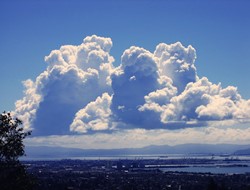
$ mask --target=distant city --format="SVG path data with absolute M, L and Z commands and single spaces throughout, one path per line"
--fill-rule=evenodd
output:
M 41 148 L 40 154 L 35 154 L 35 147 L 27 148 L 27 153 L 32 153 L 33 159 L 29 157 L 22 161 L 28 169 L 26 170 L 36 178 L 36 189 L 69 189 L 77 190 L 86 189 L 91 190 L 93 189 L 98 190 L 105 189 L 109 190 L 114 189 L 128 190 L 135 189 L 141 190 L 146 189 L 166 189 L 189 190 L 195 189 L 199 190 L 216 189 L 221 189 L 250 190 L 250 157 L 249 150 L 247 145 L 213 145 L 189 144 L 188 145 L 168 146 L 151 146 L 138 149 L 89 150 L 47 147 Z M 54 155 L 50 153 L 54 148 Z M 57 152 L 59 157 L 54 157 Z M 62 157 L 63 153 L 67 158 Z M 184 154 L 179 154 L 181 150 Z M 47 157 L 50 154 L 51 158 Z
M 136 189 L 140 190 L 147 189 L 166 189 L 189 190 L 195 189 L 199 190 L 216 189 L 222 189 L 249 190 L 250 186 L 250 179 L 249 160 L 244 160 L 229 158 L 222 159 L 190 158 L 177 159 L 179 158 L 170 159 L 162 157 L 157 159 L 128 159 L 108 160 L 104 159 L 92 160 L 68 160 L 46 161 L 24 161 L 24 163 L 27 167 L 28 172 L 35 177 L 37 186 L 36 189 L 51 189 L 55 190 L 59 189 L 78 190 L 83 189 L 94 190 L 122 189 L 127 190 Z M 233 168 L 238 172 L 232 173 L 228 173 L 227 168 Z M 187 168 L 197 168 L 192 171 L 180 171 Z M 220 168 L 215 172 L 211 172 L 213 168 Z M 201 169 L 207 168 L 207 171 Z

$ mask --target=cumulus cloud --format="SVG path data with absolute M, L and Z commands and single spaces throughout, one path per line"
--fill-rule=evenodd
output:
M 45 57 L 45 61 L 48 63 L 47 69 L 36 78 L 35 82 L 28 80 L 24 82 L 26 88 L 24 98 L 16 102 L 16 115 L 20 117 L 24 122 L 25 126 L 33 128 L 33 135 L 40 135 L 63 134 L 68 134 L 70 125 L 74 119 L 76 113 L 105 92 L 112 94 L 110 75 L 112 74 L 114 58 L 109 55 L 109 51 L 112 46 L 112 42 L 110 38 L 98 37 L 94 35 L 84 39 L 83 43 L 78 46 L 73 46 L 69 45 L 63 46 L 58 50 L 53 50 L 50 55 Z
M 139 107 L 144 104 L 145 101 L 144 98 L 147 94 L 157 89 L 159 86 L 158 78 L 159 78 L 157 63 L 152 53 L 142 48 L 136 47 L 131 47 L 130 49 L 126 50 L 123 54 L 121 58 L 121 64 L 115 71 L 111 76 L 113 93 L 111 108 L 113 115 L 114 119 L 129 125 L 146 125 L 147 114 L 139 111 Z
M 85 38 L 79 46 L 67 45 L 63 46 L 58 50 L 54 50 L 44 59 L 48 64 L 47 69 L 43 72 L 33 81 L 29 79 L 24 82 L 25 89 L 23 98 L 17 101 L 15 113 L 24 123 L 25 129 L 33 128 L 33 135 L 61 135 L 77 133 L 89 133 L 93 135 L 96 132 L 112 132 L 126 129 L 161 130 L 226 125 L 249 122 L 250 114 L 250 100 L 244 100 L 238 92 L 236 87 L 230 86 L 222 89 L 221 84 L 213 84 L 205 77 L 199 77 L 195 66 L 196 52 L 192 46 L 185 47 L 179 42 L 170 45 L 162 43 L 158 45 L 153 53 L 143 48 L 133 46 L 126 50 L 121 57 L 121 63 L 117 67 L 113 66 L 114 59 L 110 54 L 112 43 L 111 39 L 93 35 Z
M 100 97 L 99 97 L 94 101 L 89 103 L 86 107 L 82 109 L 77 112 L 73 122 L 70 127 L 70 130 L 73 131 L 86 133 L 89 130 L 105 130 L 109 129 L 111 124 L 110 120 L 111 112 L 110 108 L 111 100 L 111 96 L 110 96 L 106 93 L 105 93 Z
M 161 75 L 170 77 L 173 81 L 174 87 L 175 85 L 178 89 L 178 93 L 181 93 L 189 82 L 195 82 L 198 78 L 196 72 L 196 68 L 194 64 L 196 57 L 196 53 L 195 49 L 191 46 L 189 46 L 186 48 L 179 42 L 177 42 L 177 43 L 169 45 L 162 43 L 157 46 L 155 52 L 154 51 L 154 56 L 158 58 L 158 66 L 159 72 Z

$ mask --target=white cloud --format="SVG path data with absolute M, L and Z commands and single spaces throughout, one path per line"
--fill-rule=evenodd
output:
M 146 134 L 150 136 L 153 128 L 155 134 L 164 129 L 176 129 L 175 133 L 168 130 L 168 134 L 182 133 L 182 128 L 187 133 L 190 129 L 194 135 L 200 128 L 187 129 L 191 127 L 206 127 L 212 130 L 219 130 L 219 128 L 214 129 L 210 127 L 227 126 L 249 122 L 250 114 L 250 100 L 243 99 L 238 92 L 236 87 L 229 86 L 223 89 L 220 84 L 213 84 L 205 77 L 198 77 L 195 65 L 196 51 L 192 46 L 185 47 L 179 42 L 169 45 L 162 43 L 158 45 L 153 53 L 143 48 L 133 46 L 125 50 L 121 58 L 121 64 L 114 69 L 113 63 L 114 59 L 110 54 L 112 43 L 111 39 L 93 35 L 85 38 L 79 46 L 67 45 L 63 46 L 58 50 L 54 50 L 44 59 L 48 64 L 47 69 L 37 77 L 35 81 L 28 80 L 24 82 L 25 89 L 23 99 L 17 101 L 15 113 L 24 123 L 25 128 L 33 128 L 33 135 L 61 135 L 79 133 L 89 133 L 93 135 L 97 132 L 114 132 L 117 136 L 119 130 L 129 129 L 141 135 Z
M 157 63 L 155 59 L 153 54 L 146 50 L 142 48 L 134 47 L 134 46 L 124 51 L 121 60 L 121 64 L 111 76 L 113 93 L 111 108 L 113 115 L 117 121 L 126 123 L 124 125 L 142 125 L 143 123 L 146 128 L 145 119 L 147 119 L 145 113 L 138 111 L 139 107 L 145 103 L 144 98 L 147 94 L 151 92 L 156 90 L 160 84 L 159 84 L 158 80 L 159 76 L 157 70 Z
M 37 77 L 35 83 L 28 79 L 25 83 L 26 87 L 24 98 L 16 102 L 16 115 L 24 121 L 25 126 L 33 128 L 33 135 L 69 134 L 69 127 L 77 111 L 78 111 L 104 93 L 112 93 L 110 75 L 112 73 L 113 67 L 112 62 L 114 61 L 113 57 L 109 55 L 109 51 L 112 45 L 111 38 L 105 38 L 94 36 L 86 38 L 82 44 L 78 46 L 63 46 L 58 50 L 53 50 L 50 55 L 45 57 L 45 60 L 48 64 L 47 69 Z
M 15 110 L 18 115 L 19 119 L 23 121 L 23 123 L 24 129 L 28 129 L 27 130 L 31 128 L 31 121 L 35 118 L 37 107 L 38 109 L 39 102 L 41 101 L 41 97 L 38 92 L 37 94 L 36 88 L 36 84 L 34 84 L 34 82 L 30 80 L 27 80 L 23 82 L 24 87 L 25 85 L 25 89 L 24 93 L 25 95 L 23 99 L 17 101 L 16 104 L 16 110 Z
M 179 42 L 177 42 L 177 43 L 169 45 L 162 43 L 157 46 L 155 51 L 154 54 L 159 60 L 158 62 L 159 70 L 160 75 L 167 76 L 172 79 L 174 86 L 178 87 L 178 92 L 180 93 L 184 90 L 186 85 L 190 82 L 195 82 L 198 78 L 196 72 L 196 68 L 194 64 L 196 57 L 196 53 L 195 49 L 191 46 L 189 46 L 186 48 Z
M 70 127 L 70 130 L 73 131 L 86 133 L 89 130 L 107 130 L 110 128 L 111 124 L 110 120 L 111 110 L 110 111 L 111 97 L 106 93 L 105 92 L 102 96 L 97 98 L 94 102 L 90 102 L 86 107 L 82 109 L 77 112 L 73 122 Z

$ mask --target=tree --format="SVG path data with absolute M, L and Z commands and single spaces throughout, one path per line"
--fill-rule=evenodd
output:
M 25 137 L 31 134 L 31 132 L 24 132 L 23 128 L 19 126 L 22 124 L 22 121 L 17 118 L 13 119 L 10 113 L 3 112 L 0 116 L 0 162 L 17 162 L 19 157 L 24 155 L 25 154 L 23 141 Z
M 27 175 L 25 166 L 19 161 L 19 157 L 25 155 L 23 140 L 32 133 L 30 131 L 26 132 L 24 130 L 20 125 L 23 123 L 17 118 L 13 119 L 10 113 L 3 112 L 0 116 L 0 186 L 2 190 L 19 189 L 33 189 L 34 185 L 33 186 L 34 182 L 28 173 Z

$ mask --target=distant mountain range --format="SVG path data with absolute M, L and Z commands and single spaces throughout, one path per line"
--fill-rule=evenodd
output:
M 234 153 L 237 155 L 250 155 L 250 148 L 246 148 L 248 149 L 239 150 Z
M 116 156 L 120 156 L 143 155 L 157 155 L 180 154 L 232 154 L 243 155 L 250 154 L 250 145 L 221 144 L 183 144 L 181 145 L 170 146 L 166 145 L 154 145 L 148 146 L 141 148 L 133 148 L 111 149 L 86 149 L 68 148 L 58 147 L 36 146 L 26 146 L 25 150 L 27 155 L 25 159 L 55 159 L 53 158 L 59 159 L 79 157 L 91 157 Z

